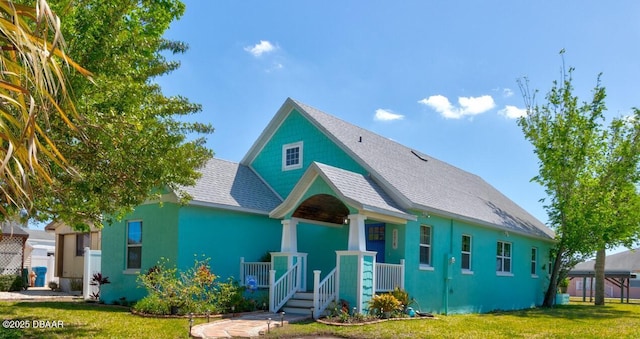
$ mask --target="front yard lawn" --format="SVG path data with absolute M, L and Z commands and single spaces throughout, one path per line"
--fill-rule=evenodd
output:
M 569 305 L 560 306 L 550 309 L 534 309 L 484 314 L 454 315 L 446 316 L 438 315 L 436 319 L 389 321 L 377 324 L 358 326 L 330 326 L 317 323 L 307 323 L 293 324 L 270 332 L 270 338 L 328 335 L 347 338 L 640 338 L 640 304 L 622 304 L 618 303 L 610 303 L 603 307 L 595 306 L 591 303 L 573 302 Z
M 0 320 L 12 319 L 26 321 L 31 327 L 22 330 L 0 328 L 0 338 L 75 338 L 82 337 L 105 338 L 188 338 L 189 322 L 187 318 L 149 318 L 137 316 L 130 313 L 128 308 L 79 302 L 0 302 Z M 43 321 L 62 322 L 63 328 L 43 328 L 39 325 L 46 325 Z M 195 319 L 194 324 L 206 323 L 206 319 Z M 35 325 L 41 328 L 33 328 L 33 321 L 36 321 Z
M 289 325 L 282 329 L 271 330 L 270 338 L 329 335 L 350 338 L 522 338 L 640 338 L 640 304 L 630 304 L 610 303 L 603 307 L 597 307 L 592 304 L 572 301 L 570 305 L 561 306 L 551 309 L 539 309 L 483 314 L 439 316 L 435 319 L 389 321 L 376 324 L 359 326 L 331 326 L 313 322 Z M 132 315 L 127 308 L 74 302 L 0 302 L 0 320 L 11 319 L 24 320 L 32 324 L 36 321 L 63 322 L 63 328 L 29 328 L 20 330 L 0 328 L 0 338 L 76 338 L 80 337 L 115 338 L 187 338 L 189 326 L 187 318 L 146 318 Z M 206 319 L 195 319 L 195 324 L 204 323 Z

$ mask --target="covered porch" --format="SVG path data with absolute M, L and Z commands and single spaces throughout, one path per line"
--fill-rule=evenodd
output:
M 404 288 L 404 252 L 398 249 L 398 243 L 404 235 L 403 226 L 410 220 L 416 220 L 414 216 L 403 211 L 369 177 L 321 164 L 313 163 L 284 202 L 270 213 L 270 217 L 282 220 L 282 238 L 279 252 L 271 252 L 271 263 L 241 263 L 241 277 L 257 276 L 257 287 L 269 287 L 269 310 L 276 313 L 286 305 L 299 306 L 297 310 L 318 317 L 332 301 L 345 300 L 355 312 L 366 312 L 369 300 L 378 292 L 390 291 L 397 287 Z M 307 303 L 288 301 L 293 298 L 307 299 Z

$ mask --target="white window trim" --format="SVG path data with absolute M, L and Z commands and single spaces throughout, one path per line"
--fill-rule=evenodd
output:
M 428 248 L 429 254 L 429 262 L 428 264 L 422 263 L 420 261 L 420 257 L 418 258 L 419 260 L 419 269 L 422 270 L 433 270 L 432 246 L 433 239 L 433 230 L 432 226 L 423 224 L 421 225 L 420 226 L 420 235 L 421 233 L 422 227 L 425 227 L 429 229 L 429 244 L 422 244 L 421 241 L 423 239 L 419 239 L 419 249 L 423 247 L 424 247 Z M 418 252 L 418 255 L 420 255 L 420 252 Z
M 502 249 L 503 254 L 501 255 L 496 255 L 496 258 L 502 258 L 502 265 L 501 270 L 496 270 L 497 275 L 502 276 L 513 276 L 513 259 L 512 261 L 513 253 L 513 248 L 512 243 L 503 241 L 498 241 L 498 243 L 502 243 L 503 244 Z M 510 271 L 504 271 L 504 259 L 509 259 L 510 263 Z M 504 256 L 504 246 L 505 244 L 509 244 L 510 250 L 510 256 Z
M 142 233 L 143 220 L 139 219 L 134 219 L 130 220 L 126 220 L 125 246 L 125 269 L 122 273 L 129 274 L 134 274 L 140 272 L 140 268 L 128 268 L 129 257 L 128 259 L 129 252 L 129 248 L 134 247 L 141 247 L 141 255 L 142 253 L 142 239 L 140 244 L 129 244 L 128 241 L 129 228 L 129 224 L 139 222 L 141 225 L 141 231 Z M 141 260 L 140 266 L 142 266 L 142 262 Z
M 472 267 L 473 269 L 472 260 L 472 254 L 473 238 L 471 235 L 467 234 L 462 234 L 462 237 L 468 237 L 469 239 L 469 251 L 464 251 L 462 248 L 462 243 L 461 246 L 461 267 L 462 267 L 462 258 L 463 254 L 468 254 L 469 256 L 469 268 L 462 268 L 461 269 L 464 274 L 473 274 Z
M 303 160 L 303 141 L 282 145 L 282 170 L 284 171 L 297 169 L 302 168 Z M 286 165 L 286 153 L 288 149 L 296 148 L 296 146 L 299 150 L 299 160 L 298 164 L 292 165 Z

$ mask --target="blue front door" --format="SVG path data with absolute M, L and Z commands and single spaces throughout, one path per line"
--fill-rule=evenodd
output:
M 379 223 L 377 224 L 366 224 L 366 247 L 367 251 L 376 251 L 376 262 L 384 263 L 385 253 L 385 223 Z

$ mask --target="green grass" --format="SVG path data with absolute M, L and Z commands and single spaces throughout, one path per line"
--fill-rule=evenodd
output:
M 440 316 L 436 319 L 426 319 L 393 321 L 361 326 L 331 326 L 313 322 L 289 325 L 282 329 L 271 330 L 270 338 L 328 335 L 349 338 L 553 338 L 640 338 L 640 304 L 622 304 L 614 301 L 603 307 L 596 307 L 589 303 L 572 301 L 571 305 L 561 306 L 551 309 L 540 309 L 484 314 Z M 0 338 L 79 338 L 84 337 L 105 338 L 187 338 L 188 322 L 187 318 L 145 318 L 133 315 L 125 308 L 74 302 L 0 302 L 0 320 L 9 319 L 62 321 L 65 327 L 56 329 L 41 329 L 9 330 L 0 327 Z M 196 319 L 195 324 L 204 323 L 206 319 Z
M 617 302 L 601 307 L 588 303 L 576 302 L 550 309 L 535 309 L 485 314 L 479 314 L 440 316 L 436 319 L 428 319 L 393 321 L 361 326 L 332 326 L 315 323 L 307 323 L 293 324 L 271 332 L 270 337 L 293 337 L 327 335 L 348 338 L 544 338 L 640 338 L 640 304 L 621 304 Z
M 0 320 L 11 319 L 27 320 L 31 323 L 35 320 L 63 321 L 64 328 L 32 328 L 21 330 L 9 330 L 0 326 L 0 338 L 80 338 L 84 337 L 103 338 L 188 338 L 189 320 L 185 318 L 146 318 L 131 314 L 127 308 L 79 302 L 0 302 Z M 195 324 L 206 322 L 206 319 L 195 319 Z

